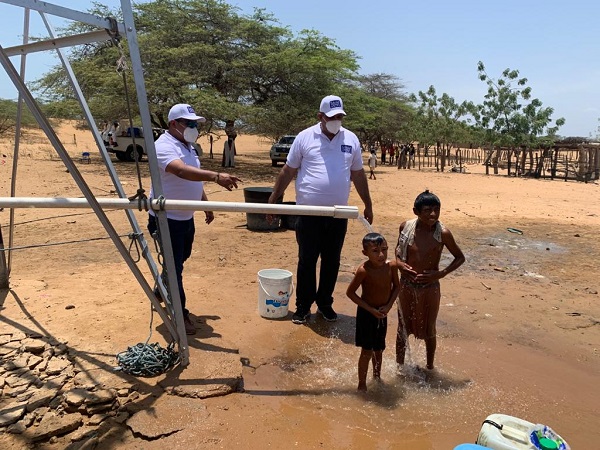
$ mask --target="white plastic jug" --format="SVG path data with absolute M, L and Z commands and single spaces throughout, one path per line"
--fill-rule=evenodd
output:
M 502 414 L 492 414 L 484 421 L 476 442 L 477 444 L 485 446 L 495 450 L 537 450 L 530 440 L 530 432 L 533 428 L 534 424 L 525 420 Z
M 263 269 L 258 272 L 258 311 L 261 316 L 267 318 L 282 318 L 287 316 L 289 301 L 294 289 L 291 272 L 286 270 L 273 268 L 271 269 Z

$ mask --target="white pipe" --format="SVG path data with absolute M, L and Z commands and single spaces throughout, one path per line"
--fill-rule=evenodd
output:
M 237 212 L 284 215 L 299 215 L 328 216 L 336 218 L 355 219 L 359 217 L 358 208 L 353 206 L 338 206 L 328 207 L 322 206 L 290 205 L 259 203 L 223 202 L 205 201 L 174 200 L 164 200 L 163 209 L 168 210 L 218 211 L 225 212 Z M 0 208 L 90 208 L 88 201 L 84 198 L 51 198 L 29 197 L 0 197 Z M 139 209 L 139 201 L 121 198 L 95 198 L 102 208 L 119 209 Z M 148 201 L 148 208 L 157 211 L 161 209 L 159 200 Z M 143 203 L 141 208 L 145 209 Z

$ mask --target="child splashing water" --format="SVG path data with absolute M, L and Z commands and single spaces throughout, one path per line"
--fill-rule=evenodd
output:
M 399 228 L 399 237 L 396 249 L 396 264 L 401 274 L 398 311 L 399 318 L 396 345 L 396 359 L 400 372 L 403 372 L 408 335 L 412 334 L 418 339 L 424 339 L 426 348 L 426 368 L 433 371 L 436 346 L 436 323 L 440 302 L 440 285 L 439 280 L 458 268 L 464 263 L 465 259 L 451 232 L 439 221 L 441 202 L 436 195 L 427 190 L 416 197 L 413 210 L 416 218 L 402 223 Z M 439 265 L 444 245 L 455 259 L 441 271 Z
M 382 353 L 385 348 L 385 341 L 387 329 L 387 315 L 399 293 L 400 286 L 397 269 L 387 259 L 388 245 L 384 237 L 378 233 L 368 233 L 363 239 L 363 253 L 369 259 L 360 265 L 346 291 L 347 295 L 357 306 L 355 346 L 361 347 L 361 351 L 358 364 L 358 391 L 367 391 L 366 379 L 370 360 L 372 360 L 374 378 L 379 380 L 381 376 Z M 360 297 L 356 292 L 360 286 L 362 290 Z

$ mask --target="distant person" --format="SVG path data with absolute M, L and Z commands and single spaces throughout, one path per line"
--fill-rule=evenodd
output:
M 100 130 L 101 139 L 102 139 L 105 146 L 109 146 L 109 134 L 110 128 L 109 124 L 107 120 L 104 120 L 102 124 L 102 130 Z
M 232 175 L 201 169 L 200 160 L 193 145 L 198 137 L 198 124 L 207 119 L 196 114 L 194 109 L 189 104 L 175 104 L 168 113 L 168 130 L 155 141 L 156 155 L 164 197 L 168 199 L 208 201 L 204 185 L 209 180 L 229 190 L 236 188 L 240 179 Z M 190 313 L 186 307 L 186 296 L 183 286 L 183 274 L 184 262 L 191 256 L 195 233 L 194 210 L 166 210 L 176 273 L 184 319 L 185 331 L 189 336 L 196 333 L 196 328 L 190 318 Z M 158 223 L 154 211 L 150 210 L 148 228 L 151 235 L 157 231 Z M 212 211 L 205 211 L 205 221 L 208 225 L 215 219 Z M 156 198 L 152 189 L 149 198 Z
M 441 202 L 436 195 L 427 190 L 417 196 L 413 210 L 416 218 L 402 223 L 399 228 L 399 236 L 396 251 L 396 263 L 401 275 L 398 314 L 398 329 L 396 345 L 396 361 L 401 371 L 404 364 L 407 338 L 412 334 L 418 339 L 424 339 L 426 347 L 426 368 L 433 371 L 436 346 L 436 323 L 440 302 L 440 285 L 439 280 L 455 270 L 463 264 L 465 259 L 451 232 L 439 221 Z M 448 266 L 440 271 L 439 264 L 444 246 L 455 257 Z
M 114 147 L 118 146 L 117 138 L 121 133 L 121 129 L 120 124 L 118 121 L 114 121 L 110 130 L 108 134 L 109 138 L 109 145 Z
M 374 149 L 371 149 L 371 152 L 368 161 L 368 163 L 370 171 L 369 179 L 373 179 L 376 180 L 376 177 L 374 171 L 376 167 L 377 163 L 377 157 Z
M 296 205 L 332 206 L 348 204 L 351 182 L 364 204 L 364 217 L 371 224 L 373 220 L 372 204 L 362 158 L 360 142 L 354 133 L 342 127 L 342 121 L 346 115 L 341 97 L 330 95 L 323 98 L 317 115 L 319 122 L 299 133 L 290 148 L 286 163 L 278 175 L 268 203 L 276 203 L 283 195 L 290 182 L 296 177 Z M 318 311 L 326 321 L 337 321 L 337 314 L 333 308 L 333 293 L 337 279 L 342 249 L 347 229 L 347 219 L 329 217 L 300 215 L 297 221 L 295 230 L 299 257 L 297 269 L 296 298 L 296 311 L 291 318 L 294 324 L 304 324 L 310 316 L 312 303 L 317 302 Z M 320 274 L 317 286 L 316 266 L 320 257 Z M 267 220 L 272 221 L 273 215 L 267 215 Z
M 226 120 L 224 130 L 227 137 L 231 137 L 235 134 L 237 134 L 235 130 L 235 121 L 233 120 Z
M 229 135 L 227 140 L 224 144 L 223 156 L 222 165 L 224 167 L 235 167 L 235 155 L 236 153 L 235 148 L 235 144 L 236 134 Z
M 409 149 L 408 150 L 408 169 L 416 167 L 415 166 L 415 159 L 416 151 L 414 146 L 411 142 Z
M 398 168 L 406 169 L 409 157 L 409 147 L 406 143 L 402 148 L 399 161 L 398 162 Z
M 360 265 L 347 289 L 346 294 L 357 306 L 355 343 L 357 347 L 361 347 L 361 351 L 358 364 L 358 391 L 367 391 L 366 379 L 370 360 L 373 362 L 373 378 L 377 380 L 381 379 L 382 353 L 385 348 L 385 342 L 387 330 L 387 315 L 399 294 L 400 286 L 397 268 L 387 260 L 388 252 L 388 243 L 380 233 L 369 233 L 362 239 L 363 253 L 369 259 Z M 362 295 L 356 294 L 360 286 Z

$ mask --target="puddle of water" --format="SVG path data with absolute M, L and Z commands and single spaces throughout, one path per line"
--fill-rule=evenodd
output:
M 534 272 L 525 271 L 523 275 L 527 277 L 538 278 L 540 279 L 545 278 L 544 276 Z
M 357 367 L 360 350 L 349 342 L 354 323 L 349 320 L 334 325 L 313 323 L 306 327 L 295 328 L 278 349 L 278 356 L 271 358 L 250 374 L 244 373 L 245 394 L 263 397 L 277 414 L 284 414 L 303 426 L 301 431 L 290 430 L 290 438 L 297 440 L 304 433 L 327 433 L 327 442 L 336 442 L 335 448 L 356 448 L 430 450 L 453 448 L 460 443 L 475 441 L 483 419 L 493 412 L 506 413 L 529 420 L 546 421 L 567 433 L 574 423 L 549 415 L 539 403 L 546 389 L 554 389 L 553 376 L 529 378 L 529 372 L 542 368 L 542 374 L 548 372 L 548 366 L 536 359 L 526 368 L 519 361 L 528 361 L 532 356 L 530 350 L 503 346 L 484 346 L 478 341 L 438 338 L 438 370 L 432 374 L 408 366 L 403 377 L 398 376 L 395 360 L 395 334 L 388 332 L 387 347 L 383 354 L 382 383 L 368 378 L 368 393 L 360 394 L 356 391 L 358 380 Z M 412 358 L 421 365 L 425 362 L 425 344 L 411 337 Z M 389 331 L 396 329 L 392 324 Z
M 551 242 L 531 240 L 524 236 L 507 237 L 503 236 L 492 236 L 482 240 L 482 244 L 500 248 L 506 248 L 520 250 L 531 250 L 555 253 L 566 253 L 566 248 Z
M 377 437 L 377 442 L 388 442 L 383 448 L 396 448 L 393 443 L 414 441 L 413 449 L 431 449 L 431 426 L 440 422 L 449 424 L 448 430 L 453 430 L 458 411 L 463 411 L 466 404 L 474 402 L 463 398 L 470 389 L 471 381 L 446 369 L 429 374 L 412 364 L 406 364 L 402 376 L 398 374 L 393 345 L 389 345 L 384 354 L 381 382 L 371 379 L 372 367 L 369 368 L 368 393 L 357 393 L 358 382 L 357 367 L 360 350 L 354 346 L 345 344 L 335 337 L 300 342 L 290 338 L 285 348 L 286 354 L 272 359 L 270 363 L 259 367 L 251 377 L 244 376 L 246 392 L 252 395 L 277 396 L 287 409 L 293 407 L 296 413 L 321 423 L 327 423 L 332 433 L 338 438 L 337 430 L 345 436 L 349 432 L 358 435 L 363 439 Z M 412 358 L 424 361 L 425 345 L 411 337 L 413 348 Z M 356 436 L 351 443 L 358 443 Z

